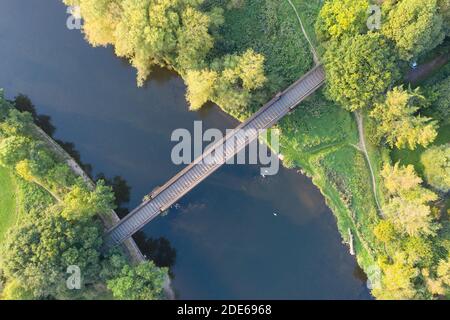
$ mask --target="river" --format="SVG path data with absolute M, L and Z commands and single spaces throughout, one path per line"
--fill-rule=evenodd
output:
M 151 255 L 147 248 L 160 244 L 160 260 L 172 262 L 173 286 L 178 298 L 191 299 L 371 299 L 354 257 L 350 256 L 337 231 L 335 218 L 327 207 L 321 194 L 309 179 L 291 170 L 283 169 L 275 176 L 262 178 L 257 165 L 226 165 L 181 200 L 178 208 L 171 209 L 168 215 L 158 218 L 145 227 L 138 242 L 146 254 Z M 75 143 L 83 161 L 92 165 L 94 173 L 104 172 L 108 176 L 121 175 L 131 187 L 130 208 L 137 205 L 145 194 L 164 182 L 182 168 L 171 163 L 170 153 L 174 143 L 170 141 L 171 132 L 179 127 L 193 130 L 193 121 L 202 119 L 204 128 L 233 128 L 238 123 L 214 106 L 209 106 L 198 112 L 189 112 L 185 99 L 185 86 L 177 75 L 165 70 L 155 70 L 145 88 L 136 88 L 135 72 L 127 62 L 115 57 L 112 48 L 92 48 L 85 41 L 79 31 L 66 28 L 66 9 L 59 0 L 0 0 L 0 88 L 4 88 L 9 99 L 21 92 L 29 96 L 40 113 L 49 115 L 57 129 L 56 138 Z

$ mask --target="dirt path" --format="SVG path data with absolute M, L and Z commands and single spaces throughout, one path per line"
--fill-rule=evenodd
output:
M 419 66 L 415 69 L 408 72 L 405 78 L 405 81 L 414 85 L 418 84 L 421 81 L 425 79 L 432 73 L 444 65 L 449 61 L 449 54 L 443 54 Z
M 358 130 L 359 136 L 359 142 L 357 148 L 359 150 L 364 154 L 370 170 L 372 183 L 372 187 L 375 200 L 380 216 L 384 218 L 384 214 L 381 207 L 380 203 L 378 199 L 377 189 L 377 185 L 374 173 L 368 153 L 365 141 L 365 137 L 363 121 L 363 117 L 360 112 L 361 111 L 355 111 L 354 113 L 357 123 Z
M 296 15 L 300 25 L 302 31 L 304 35 L 310 46 L 310 49 L 313 56 L 314 63 L 317 65 L 320 63 L 320 60 L 318 55 L 313 44 L 312 43 L 304 27 L 303 23 L 299 14 L 295 6 L 292 2 L 291 0 L 287 0 L 293 9 Z

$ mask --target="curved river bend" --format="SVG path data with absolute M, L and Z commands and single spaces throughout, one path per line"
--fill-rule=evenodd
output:
M 159 246 L 160 261 L 171 261 L 173 257 L 166 250 L 168 242 L 176 253 L 175 263 L 171 267 L 174 288 L 179 298 L 192 299 L 366 299 L 371 297 L 355 261 L 341 241 L 335 225 L 335 220 L 319 192 L 308 179 L 292 170 L 281 169 L 277 176 L 262 178 L 256 165 L 230 166 L 222 168 L 181 200 L 179 207 L 145 227 L 139 242 L 144 252 Z M 10 99 L 19 93 L 26 93 L 37 107 L 38 112 L 50 115 L 57 128 L 56 138 L 74 142 L 84 161 L 93 165 L 94 173 L 103 172 L 108 176 L 120 175 L 127 180 L 132 189 L 130 207 L 136 206 L 145 194 L 164 182 L 181 169 L 170 161 L 170 153 L 174 143 L 170 142 L 170 135 L 175 128 L 193 129 L 193 121 L 202 119 L 204 127 L 224 129 L 236 126 L 237 122 L 211 105 L 197 113 L 189 112 L 184 98 L 185 88 L 182 80 L 172 73 L 162 70 L 155 71 L 145 88 L 140 89 L 135 86 L 135 72 L 127 63 L 115 57 L 111 48 L 91 48 L 80 33 L 66 29 L 66 10 L 59 0 L 2 0 L 0 4 L 0 84 Z

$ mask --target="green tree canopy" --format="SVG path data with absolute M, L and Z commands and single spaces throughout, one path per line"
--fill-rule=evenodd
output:
M 450 144 L 445 144 L 447 145 L 434 146 L 426 150 L 421 156 L 421 163 L 423 164 L 425 177 L 428 183 L 434 187 L 444 192 L 450 191 Z
M 33 300 L 34 297 L 33 294 L 28 291 L 24 286 L 24 284 L 22 284 L 16 279 L 9 281 L 0 293 L 0 299 L 5 300 Z
M 370 106 L 379 98 L 398 77 L 399 75 L 395 59 L 395 54 L 389 44 L 381 35 L 372 32 L 365 35 L 357 35 L 351 38 L 347 37 L 339 41 L 335 41 L 330 44 L 324 57 L 325 68 L 327 75 L 327 93 L 330 98 L 338 102 L 346 109 L 352 111 L 363 107 Z
M 439 120 L 444 125 L 450 124 L 450 76 L 438 83 L 433 86 L 430 91 L 431 101 L 431 105 L 433 113 L 433 117 Z
M 383 209 L 384 212 L 399 232 L 412 236 L 423 235 L 434 235 L 438 225 L 433 221 L 433 217 L 428 203 L 437 199 L 436 194 L 421 186 L 422 180 L 416 174 L 412 165 L 404 166 L 400 166 L 398 163 L 393 166 L 385 164 L 381 174 L 389 199 Z
M 450 33 L 450 0 L 438 0 L 439 10 L 439 11 L 443 18 L 443 22 L 445 29 L 446 27 L 446 31 L 447 37 Z
M 219 9 L 215 8 L 210 12 L 202 12 L 201 7 L 203 0 L 69 0 L 63 0 L 68 5 L 78 5 L 84 20 L 83 30 L 90 44 L 103 46 L 113 44 L 117 55 L 129 59 L 138 72 L 137 79 L 139 85 L 143 85 L 150 73 L 152 66 L 157 65 L 173 67 L 183 75 L 187 70 L 202 67 L 206 64 L 206 56 L 213 46 L 213 39 L 209 31 L 224 21 Z
M 368 15 L 369 1 L 367 0 L 327 0 L 322 7 L 317 19 L 315 26 L 317 36 L 322 41 L 337 40 L 345 35 L 351 35 L 362 34 L 367 31 L 366 23 Z
M 30 113 L 26 112 L 21 112 L 14 108 L 6 107 L 3 119 L 0 125 L 0 135 L 6 137 L 14 135 L 23 135 L 30 131 L 30 126 L 33 122 L 33 119 Z
M 414 287 L 413 281 L 419 274 L 419 270 L 411 266 L 406 261 L 404 253 L 397 253 L 392 263 L 383 263 L 381 264 L 383 275 L 380 287 L 374 289 L 372 293 L 379 299 L 396 300 L 413 299 L 416 295 L 416 291 Z
M 214 61 L 210 66 L 214 69 L 192 70 L 187 72 L 185 79 L 188 89 L 186 96 L 193 110 L 200 108 L 203 104 L 209 100 L 217 103 L 224 108 L 231 110 L 235 110 L 246 106 L 250 97 L 250 91 L 262 87 L 266 80 L 264 73 L 264 57 L 251 49 L 245 52 L 241 55 L 228 55 L 221 59 Z
M 154 263 L 150 261 L 147 261 L 136 266 L 125 266 L 117 277 L 107 282 L 108 288 L 112 291 L 115 298 L 125 300 L 151 300 L 163 298 L 163 284 L 167 276 L 167 268 L 157 268 Z
M 90 221 L 69 221 L 58 214 L 58 208 L 54 207 L 39 217 L 27 217 L 30 221 L 11 230 L 1 249 L 2 260 L 1 267 L 8 279 L 14 279 L 20 283 L 37 298 L 55 297 L 66 290 L 67 267 L 71 265 L 78 265 L 82 271 L 85 284 L 97 279 L 99 271 L 99 264 L 100 246 L 102 242 L 100 226 Z
M 116 43 L 115 42 L 115 30 L 119 21 L 121 20 L 122 6 L 123 0 L 63 0 L 65 4 L 79 8 L 80 13 L 84 20 L 83 28 L 86 38 L 93 46 L 104 46 Z
M 434 48 L 442 42 L 445 37 L 445 30 L 443 22 L 443 18 L 439 12 L 438 0 L 401 0 L 389 11 L 387 19 L 382 28 L 382 33 L 396 44 L 400 58 L 404 60 L 411 60 Z
M 19 162 L 26 159 L 30 156 L 30 151 L 35 143 L 29 138 L 21 136 L 11 136 L 1 140 L 0 143 L 0 164 L 7 167 L 13 167 Z
M 112 192 L 112 188 L 105 185 L 103 179 L 97 182 L 96 188 L 92 191 L 88 190 L 87 187 L 80 183 L 74 186 L 64 197 L 64 208 L 61 215 L 70 220 L 79 219 L 83 219 L 94 216 L 100 213 L 106 213 L 113 209 L 114 205 L 114 196 Z
M 375 104 L 374 108 L 370 114 L 378 122 L 377 131 L 378 135 L 385 138 L 387 143 L 391 147 L 415 149 L 417 145 L 428 146 L 437 137 L 437 122 L 427 117 L 422 116 L 418 113 L 423 107 L 427 105 L 426 99 L 421 95 L 418 89 L 413 91 L 409 90 L 405 90 L 401 87 L 396 87 L 388 92 L 384 102 Z
M 240 54 L 227 55 L 212 62 L 209 54 L 214 45 L 212 33 L 224 22 L 223 9 L 216 6 L 204 6 L 204 0 L 63 0 L 68 5 L 79 6 L 81 15 L 84 20 L 83 30 L 88 41 L 94 45 L 113 45 L 118 56 L 128 59 L 137 70 L 137 82 L 140 87 L 150 75 L 152 67 L 156 65 L 176 70 L 184 79 L 188 87 L 187 98 L 192 109 L 198 109 L 207 101 L 213 101 L 227 109 L 236 109 L 245 107 L 249 101 L 251 91 L 261 87 L 266 81 L 264 73 L 264 57 L 250 49 Z
M 188 89 L 187 92 L 186 97 L 190 105 L 191 110 L 196 110 L 202 107 L 213 96 L 218 76 L 217 72 L 205 69 L 203 70 L 192 70 L 188 71 L 185 77 L 185 81 Z

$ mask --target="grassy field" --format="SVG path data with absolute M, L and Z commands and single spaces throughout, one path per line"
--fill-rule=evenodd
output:
M 16 188 L 15 179 L 12 175 L 9 170 L 3 167 L 0 167 L 0 242 L 2 241 L 8 229 L 15 223 L 17 219 L 16 208 Z

